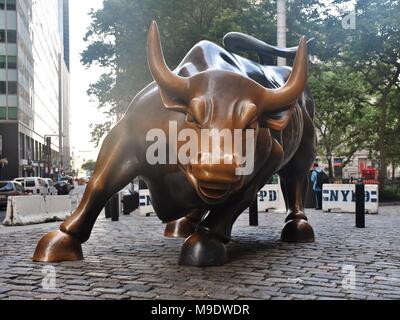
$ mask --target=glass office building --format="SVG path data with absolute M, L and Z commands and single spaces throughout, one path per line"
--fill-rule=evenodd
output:
M 63 11 L 68 8 L 68 0 L 0 0 L 0 171 L 0 179 L 11 179 L 21 176 L 46 176 L 55 175 L 67 169 L 69 165 L 69 102 L 69 69 L 67 65 L 66 52 L 69 47 L 67 36 L 69 32 L 64 28 L 70 24 L 64 20 L 69 18 L 68 12 Z M 46 145 L 51 145 L 51 152 L 47 152 Z

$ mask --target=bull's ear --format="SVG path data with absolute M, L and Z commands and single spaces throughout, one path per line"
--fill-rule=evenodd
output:
M 294 105 L 292 106 L 291 106 L 286 110 L 273 114 L 264 113 L 262 117 L 262 124 L 263 124 L 267 127 L 273 130 L 280 131 L 286 128 L 292 116 L 294 109 L 295 105 Z
M 167 94 L 160 88 L 159 87 L 159 91 L 162 102 L 165 108 L 169 109 L 170 110 L 185 113 L 187 113 L 188 109 L 188 107 L 187 102 L 186 102 L 181 99 L 174 97 L 171 96 Z

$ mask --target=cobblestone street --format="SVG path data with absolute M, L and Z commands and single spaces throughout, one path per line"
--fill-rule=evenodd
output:
M 179 267 L 177 262 L 183 240 L 166 239 L 162 235 L 165 228 L 156 217 L 125 216 L 118 222 L 107 221 L 103 216 L 97 222 L 91 238 L 83 247 L 85 261 L 55 264 L 56 276 L 56 290 L 45 290 L 42 286 L 44 264 L 34 264 L 31 259 L 36 243 L 45 233 L 58 227 L 59 223 L 16 228 L 0 227 L 1 250 L 0 255 L 0 299 L 222 299 L 400 299 L 400 235 L 398 229 L 400 225 L 400 207 L 382 207 L 379 215 L 368 215 L 366 219 L 367 229 L 355 229 L 353 214 L 317 213 L 309 210 L 309 219 L 314 228 L 317 242 L 310 244 L 293 245 L 279 242 L 284 216 L 276 213 L 260 214 L 260 227 L 248 227 L 248 214 L 243 214 L 235 226 L 232 241 L 228 246 L 230 262 L 222 267 L 203 268 Z M 345 265 L 356 267 L 356 289 L 352 290 L 343 288 L 342 282 L 346 274 L 341 271 Z

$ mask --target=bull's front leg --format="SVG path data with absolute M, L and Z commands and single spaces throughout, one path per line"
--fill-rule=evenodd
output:
M 257 190 L 255 186 L 248 189 L 245 196 L 239 196 L 238 201 L 233 201 L 228 204 L 214 207 L 209 213 L 205 219 L 198 224 L 196 230 L 185 242 L 182 248 L 179 260 L 180 265 L 196 266 L 200 267 L 205 266 L 217 266 L 225 264 L 228 258 L 226 244 L 230 241 L 233 224 L 241 213 L 246 209 L 257 195 Z
M 182 238 L 186 239 L 196 231 L 196 228 L 202 219 L 206 212 L 206 210 L 200 209 L 194 209 L 184 217 L 178 220 L 167 223 L 166 228 L 164 234 L 165 237 L 174 238 Z
M 33 260 L 39 262 L 55 262 L 81 260 L 83 259 L 81 244 L 88 240 L 95 222 L 98 216 L 111 196 L 117 192 L 135 178 L 138 173 L 138 165 L 132 152 L 135 148 L 131 145 L 131 141 L 130 136 L 126 134 L 126 121 L 123 120 L 112 130 L 106 138 L 103 144 L 99 155 L 94 173 L 88 184 L 81 202 L 79 206 L 71 216 L 61 225 L 59 230 L 49 233 L 42 238 L 37 245 Z

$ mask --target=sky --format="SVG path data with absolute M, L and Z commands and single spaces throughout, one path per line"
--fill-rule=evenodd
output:
M 98 154 L 99 148 L 95 148 L 94 144 L 90 143 L 91 138 L 89 125 L 94 122 L 102 122 L 107 118 L 97 108 L 97 104 L 90 99 L 86 92 L 90 84 L 96 82 L 102 72 L 101 68 L 94 66 L 88 69 L 80 63 L 80 53 L 87 47 L 87 43 L 83 39 L 90 24 L 91 20 L 88 14 L 91 8 L 101 8 L 103 0 L 87 0 L 83 1 L 73 0 L 70 3 L 70 55 L 71 59 L 70 78 L 71 86 L 70 90 L 71 106 L 71 143 L 74 156 L 75 167 L 79 167 L 84 160 L 96 160 Z

